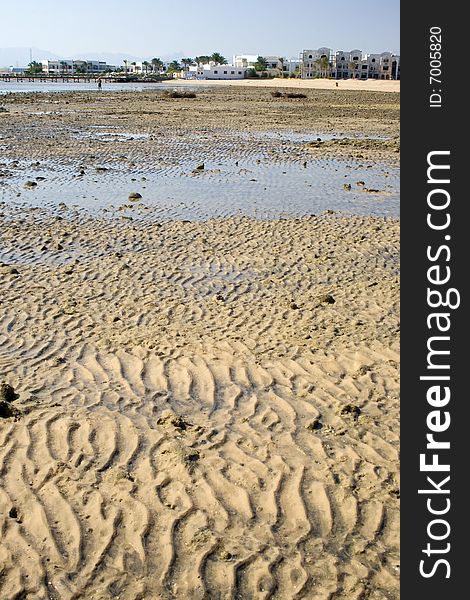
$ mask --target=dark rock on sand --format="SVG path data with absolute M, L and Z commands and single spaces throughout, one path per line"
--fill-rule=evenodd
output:
M 33 188 L 37 186 L 37 182 L 28 180 L 24 185 L 24 187 L 28 189 Z
M 335 302 L 335 301 L 334 297 L 330 294 L 326 294 L 319 297 L 319 302 L 323 304 L 325 303 L 330 304 L 334 304 Z
M 16 417 L 20 415 L 19 411 L 15 408 L 8 402 L 1 400 L 0 401 L 0 418 L 7 418 Z
M 18 269 L 15 267 L 10 266 L 5 264 L 0 264 L 0 273 L 7 275 L 18 275 L 19 273 Z
M 142 195 L 140 193 L 136 192 L 131 192 L 128 197 L 128 199 L 132 201 L 136 201 L 142 199 Z
M 347 404 L 341 408 L 339 412 L 340 416 L 351 416 L 355 419 L 357 419 L 361 413 L 361 409 L 357 406 L 353 404 Z
M 0 402 L 2 401 L 10 403 L 16 400 L 20 396 L 15 391 L 13 387 L 5 382 L 0 383 Z
M 310 431 L 315 431 L 320 430 L 323 426 L 319 418 L 316 418 L 306 425 L 306 429 Z
M 174 428 L 182 430 L 186 430 L 191 425 L 180 416 L 176 415 L 173 413 L 168 413 L 158 418 L 157 424 L 164 425 L 168 424 L 173 426 Z

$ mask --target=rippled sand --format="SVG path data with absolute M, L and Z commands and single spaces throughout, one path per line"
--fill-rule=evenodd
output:
M 34 599 L 227 599 L 390 600 L 399 598 L 398 366 L 399 354 L 399 221 L 391 218 L 330 214 L 259 221 L 244 216 L 200 221 L 104 218 L 65 206 L 60 211 L 25 207 L 8 200 L 0 205 L 0 376 L 20 397 L 6 402 L 11 413 L 0 418 L 0 597 Z

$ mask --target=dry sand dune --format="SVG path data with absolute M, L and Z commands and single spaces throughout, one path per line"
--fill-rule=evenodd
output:
M 241 216 L 200 221 L 161 220 L 140 210 L 145 201 L 112 218 L 59 205 L 60 187 L 55 209 L 32 208 L 15 196 L 0 204 L 0 378 L 15 389 L 1 387 L 0 410 L 0 599 L 5 600 L 210 600 L 398 600 L 399 485 L 398 478 L 399 223 L 397 219 L 328 214 L 261 221 Z M 188 99 L 179 104 L 151 97 L 71 95 L 9 98 L 2 143 L 5 159 L 55 160 L 76 170 L 86 159 L 97 164 L 121 151 L 117 143 L 88 138 L 70 144 L 70 127 L 82 132 L 102 115 L 125 116 L 129 130 L 164 135 L 173 124 L 182 150 L 171 144 L 131 141 L 127 148 L 134 163 L 151 170 L 154 155 L 184 157 L 198 121 Z M 310 104 L 272 104 L 262 91 L 220 91 L 199 98 L 198 110 L 207 112 L 207 138 L 220 136 L 217 108 L 227 105 L 227 127 L 265 130 L 293 128 L 305 117 L 310 127 L 336 127 L 328 110 L 329 94 L 312 97 Z M 353 132 L 357 116 L 348 117 L 347 102 L 354 104 L 366 131 L 396 133 L 397 105 L 387 96 L 347 93 L 337 108 L 337 127 Z M 54 101 L 54 111 L 31 120 L 32 105 L 42 112 Z M 10 163 L 1 167 L 8 186 Z M 394 148 L 380 159 L 397 159 Z M 232 144 L 227 146 L 231 160 L 236 159 Z M 350 161 L 349 148 L 338 159 Z M 239 152 L 251 152 L 247 141 Z

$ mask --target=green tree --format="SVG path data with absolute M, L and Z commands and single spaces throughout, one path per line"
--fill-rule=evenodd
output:
M 227 64 L 227 61 L 225 57 L 219 53 L 218 52 L 214 52 L 210 57 L 210 60 L 214 62 L 217 65 L 222 65 Z
M 148 70 L 150 66 L 150 63 L 147 61 L 143 61 L 142 65 L 145 69 L 145 73 L 148 73 Z
M 42 64 L 36 61 L 33 61 L 28 64 L 28 68 L 25 72 L 26 75 L 36 75 L 42 73 Z
M 185 70 L 189 70 L 189 66 L 193 65 L 194 64 L 194 60 L 191 58 L 182 58 L 181 61 L 182 64 L 185 69 Z
M 199 65 L 207 64 L 212 60 L 211 56 L 207 55 L 200 55 L 202 56 L 198 56 L 195 58 L 195 62 Z
M 159 73 L 163 68 L 163 61 L 159 58 L 153 58 L 151 61 L 153 71 Z
M 258 56 L 256 61 L 254 65 L 255 70 L 258 71 L 266 71 L 267 69 L 267 61 L 264 57 L 260 56 Z
M 358 63 L 354 62 L 350 62 L 349 65 L 349 67 L 352 72 L 352 78 L 354 78 L 356 77 L 356 73 L 359 67 Z
M 176 59 L 169 64 L 168 69 L 167 68 L 168 73 L 172 73 L 176 72 L 181 71 L 181 66 L 180 64 Z
M 329 61 L 327 56 L 326 55 L 322 55 L 316 62 L 317 67 L 320 73 L 321 78 L 322 77 L 329 77 L 331 72 L 332 65 Z

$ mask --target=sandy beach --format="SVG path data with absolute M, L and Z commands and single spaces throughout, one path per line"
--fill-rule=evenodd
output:
M 385 92 L 400 92 L 400 80 L 380 80 L 370 79 L 366 80 L 354 79 L 335 80 L 318 78 L 309 80 L 296 78 L 280 78 L 264 79 L 258 78 L 256 79 L 230 80 L 178 80 L 164 82 L 168 85 L 183 84 L 195 85 L 203 83 L 218 86 L 236 86 L 256 88 L 284 88 L 330 90 L 376 91 Z
M 386 181 L 399 161 L 399 95 L 394 82 L 358 82 L 352 89 L 320 89 L 318 79 L 305 88 L 306 99 L 275 98 L 263 86 L 219 86 L 196 93 L 196 98 L 171 98 L 160 92 L 116 93 L 17 94 L 1 98 L 0 127 L 0 382 L 5 382 L 0 391 L 0 599 L 171 600 L 399 600 L 399 219 L 372 213 L 387 197 Z M 261 166 L 310 168 L 331 160 L 346 184 L 336 184 L 323 211 L 289 215 L 289 194 L 285 215 L 262 219 L 233 211 L 222 165 Z M 149 178 L 161 172 L 160 189 L 175 179 L 188 190 L 187 203 L 171 216 L 150 204 Z M 73 184 L 92 191 L 107 176 L 114 209 L 98 203 L 88 210 L 63 199 Z M 205 176 L 221 209 L 208 205 L 197 219 L 185 217 L 195 184 Z M 345 214 L 333 209 L 334 196 L 362 191 L 372 214 Z M 355 174 L 376 168 L 380 189 Z M 143 195 L 130 201 L 124 183 Z M 304 131 L 320 132 L 308 141 L 295 135 Z M 263 204 L 258 187 L 247 200 Z

